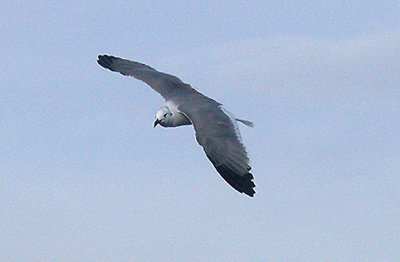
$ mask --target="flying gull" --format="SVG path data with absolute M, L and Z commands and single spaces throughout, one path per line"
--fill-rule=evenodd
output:
M 197 142 L 202 146 L 208 158 L 225 181 L 238 191 L 247 195 L 253 197 L 255 193 L 254 188 L 253 176 L 250 172 L 249 158 L 242 142 L 239 130 L 237 125 L 237 121 L 249 126 L 253 126 L 253 123 L 249 121 L 235 118 L 231 113 L 224 109 L 220 103 L 202 94 L 193 88 L 188 84 L 183 82 L 178 78 L 172 75 L 160 72 L 149 66 L 141 63 L 107 55 L 99 55 L 97 62 L 103 67 L 126 76 L 131 76 L 144 82 L 161 95 L 165 100 L 165 105 L 157 111 L 154 126 L 160 125 L 164 127 L 174 127 L 193 124 L 195 130 Z

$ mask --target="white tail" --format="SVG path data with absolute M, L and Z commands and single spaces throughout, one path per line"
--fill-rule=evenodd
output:
M 250 121 L 241 119 L 235 118 L 235 120 L 240 122 L 246 125 L 246 126 L 253 127 L 254 127 L 254 123 Z

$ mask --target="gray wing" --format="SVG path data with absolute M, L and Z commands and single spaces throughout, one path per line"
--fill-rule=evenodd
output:
M 185 92 L 193 92 L 196 91 L 187 84 L 183 82 L 178 78 L 172 75 L 160 72 L 151 67 L 141 63 L 120 58 L 112 56 L 104 55 L 99 55 L 97 61 L 99 65 L 112 71 L 118 72 L 126 76 L 132 76 L 137 79 L 143 81 L 163 96 L 166 100 L 179 94 Z
M 167 100 L 172 100 L 179 105 L 179 110 L 187 116 L 193 123 L 196 133 L 196 138 L 199 143 L 204 149 L 207 156 L 221 176 L 233 187 L 240 192 L 254 197 L 254 189 L 255 185 L 252 180 L 253 176 L 250 172 L 249 160 L 245 149 L 239 138 L 241 134 L 238 134 L 232 121 L 220 108 L 221 104 L 210 98 L 201 94 L 175 76 L 160 72 L 151 67 L 144 64 L 112 56 L 104 55 L 99 55 L 97 62 L 103 67 L 127 76 L 132 76 L 139 80 L 143 81 L 159 93 Z
M 192 122 L 196 132 L 196 138 L 198 142 L 203 148 L 208 158 L 212 163 L 220 175 L 234 188 L 238 191 L 253 197 L 255 193 L 254 189 L 255 185 L 252 180 L 254 177 L 250 172 L 249 159 L 245 148 L 241 141 L 239 131 L 235 126 L 232 119 L 223 111 L 220 105 L 204 101 L 189 104 L 185 103 L 179 106 L 179 110 L 185 114 Z

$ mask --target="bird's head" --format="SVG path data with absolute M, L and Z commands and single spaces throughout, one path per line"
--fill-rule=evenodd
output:
M 168 107 L 164 106 L 163 105 L 156 113 L 156 119 L 154 123 L 154 127 L 155 127 L 159 124 L 164 127 L 168 126 L 169 122 L 171 119 L 172 114 Z

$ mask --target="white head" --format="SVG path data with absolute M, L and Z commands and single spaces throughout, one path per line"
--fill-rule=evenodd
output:
M 156 119 L 154 123 L 154 127 L 156 127 L 158 123 L 159 124 L 164 127 L 168 126 L 170 121 L 172 121 L 172 114 L 168 107 L 164 106 L 163 105 L 156 113 Z

